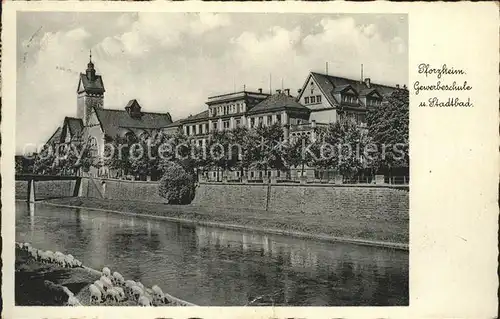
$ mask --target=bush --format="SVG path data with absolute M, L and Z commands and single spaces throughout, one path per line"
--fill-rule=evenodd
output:
M 164 167 L 164 174 L 160 181 L 159 195 L 166 198 L 169 204 L 188 204 L 194 199 L 195 189 L 194 179 L 192 175 L 186 172 L 186 170 L 180 165 L 174 162 L 168 162 Z

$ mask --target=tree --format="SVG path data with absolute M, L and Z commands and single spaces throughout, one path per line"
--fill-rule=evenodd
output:
M 234 157 L 236 155 L 237 160 L 234 165 L 240 172 L 240 176 L 244 176 L 245 172 L 249 169 L 254 161 L 256 161 L 258 152 L 258 143 L 259 137 L 255 130 L 250 130 L 246 127 L 242 126 L 238 126 L 233 131 L 232 129 L 230 137 L 231 143 L 231 147 L 230 151 Z M 236 153 L 238 154 L 234 154 L 237 147 Z
M 363 156 L 365 147 L 367 143 L 367 135 L 357 124 L 353 119 L 346 118 L 330 124 L 319 147 L 319 155 L 315 161 L 317 166 L 334 168 L 338 173 L 351 178 L 355 176 L 364 166 L 364 160 Z
M 34 166 L 34 172 L 37 174 L 42 174 L 53 175 L 56 171 L 55 164 L 56 158 L 54 150 L 54 144 L 45 144 L 37 155 L 35 159 Z
M 15 159 L 15 172 L 16 174 L 20 174 L 24 173 L 24 171 L 23 158 L 21 157 L 16 156 Z
M 259 126 L 256 131 L 259 144 L 256 149 L 253 149 L 254 154 L 252 154 L 255 159 L 253 162 L 253 166 L 260 170 L 264 170 L 266 177 L 268 169 L 283 170 L 286 168 L 284 147 L 283 128 L 278 122 L 269 126 Z
M 208 151 L 209 165 L 217 170 L 217 180 L 219 180 L 219 171 L 221 170 L 223 172 L 231 168 L 236 165 L 237 159 L 237 155 L 233 154 L 233 150 L 230 149 L 231 141 L 231 137 L 229 131 L 219 131 L 217 130 L 212 132 L 208 140 Z
M 284 155 L 285 161 L 289 169 L 293 167 L 297 168 L 300 167 L 301 169 L 301 177 L 304 174 L 305 166 L 315 166 L 317 157 L 319 152 L 319 146 L 318 141 L 311 141 L 309 136 L 300 136 L 293 139 L 288 143 L 286 145 Z
M 367 115 L 368 135 L 376 148 L 371 156 L 370 165 L 374 171 L 388 171 L 390 173 L 392 168 L 399 167 L 409 167 L 409 156 L 408 152 L 409 140 L 409 91 L 405 89 L 398 89 L 392 93 L 382 105 L 369 109 Z
M 117 135 L 115 138 L 106 138 L 106 142 L 110 146 L 104 149 L 104 164 L 110 168 L 118 171 L 118 176 L 120 177 L 125 176 L 131 174 L 133 170 L 130 158 L 130 146 L 136 141 L 135 137 L 129 136 L 122 137 Z
M 164 134 L 161 139 L 157 144 L 157 152 L 159 157 L 158 164 L 158 170 L 162 173 L 164 173 L 166 168 L 170 166 L 170 162 L 175 162 L 180 164 L 186 171 L 193 172 L 196 164 L 192 162 L 190 158 L 191 150 L 191 141 L 183 133 L 179 131 L 174 134 Z M 160 151 L 159 147 L 163 147 Z
M 180 164 L 170 161 L 172 162 L 165 163 L 164 170 L 165 168 L 164 174 L 160 181 L 159 191 L 159 195 L 167 199 L 169 204 L 189 204 L 194 197 L 195 189 L 194 179 L 192 175 L 187 172 Z

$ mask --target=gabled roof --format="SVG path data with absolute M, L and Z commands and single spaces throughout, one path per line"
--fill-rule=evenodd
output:
M 350 89 L 354 90 L 357 93 L 355 89 L 349 84 L 345 84 L 345 85 L 338 86 L 333 89 L 333 92 L 336 93 L 340 92 L 344 92 Z
M 198 121 L 208 120 L 209 111 L 207 110 L 206 110 L 197 114 L 188 116 L 188 117 L 181 120 L 180 121 L 180 122 L 185 123 L 189 122 Z
M 60 143 L 62 130 L 62 127 L 58 127 L 56 130 L 48 140 L 46 143 L 47 144 Z
M 339 101 L 336 100 L 333 93 L 338 92 L 350 86 L 357 92 L 361 95 L 366 90 L 376 90 L 380 95 L 384 96 L 391 93 L 396 90 L 396 87 L 387 86 L 371 82 L 369 88 L 365 82 L 360 81 L 346 78 L 323 74 L 315 72 L 311 72 L 310 76 L 314 78 L 315 81 L 330 103 L 330 104 L 335 105 L 339 104 Z M 309 76 L 301 91 L 304 92 L 306 87 L 309 83 Z
M 65 128 L 69 129 L 71 136 L 78 136 L 82 134 L 83 133 L 83 129 L 84 127 L 82 119 L 78 118 L 70 117 L 65 117 L 63 126 L 63 130 Z
M 136 99 L 133 99 L 129 101 L 125 107 L 126 108 L 132 108 L 134 107 L 140 109 L 141 107 Z
M 166 126 L 168 128 L 174 127 L 178 127 L 182 125 L 182 123 L 183 119 L 178 119 L 180 120 L 177 120 Z
M 262 101 L 255 106 L 246 113 L 253 114 L 262 113 L 270 111 L 275 111 L 281 109 L 296 110 L 305 112 L 309 112 L 310 110 L 304 106 L 297 102 L 296 98 L 291 96 L 284 93 L 278 93 L 268 97 L 268 98 Z
M 92 81 L 88 78 L 86 74 L 82 73 L 80 73 L 80 79 L 83 86 L 84 91 L 88 93 L 92 93 L 101 94 L 105 92 L 104 84 L 103 83 L 102 76 L 100 75 L 95 75 L 95 77 L 94 81 Z
M 365 89 L 360 92 L 359 95 L 362 96 L 367 96 L 372 94 L 376 94 L 380 96 L 381 97 L 383 97 L 383 95 L 378 91 L 374 88 L 368 88 L 370 89 Z
M 141 112 L 141 117 L 139 118 L 131 117 L 128 112 L 123 110 L 105 109 L 95 108 L 96 114 L 103 130 L 106 135 L 113 138 L 120 133 L 121 129 L 130 129 L 128 130 L 136 129 L 147 130 L 164 128 L 169 126 L 172 122 L 171 117 L 169 113 L 163 113 Z

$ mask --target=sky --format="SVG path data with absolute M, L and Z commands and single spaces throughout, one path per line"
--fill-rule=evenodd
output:
M 311 71 L 324 72 L 327 61 L 329 74 L 357 79 L 361 77 L 361 63 L 364 70 L 364 77 L 370 77 L 372 82 L 391 85 L 408 83 L 408 21 L 406 15 L 389 14 L 207 13 L 133 13 L 17 12 L 17 71 L 16 152 L 20 153 L 29 144 L 44 143 L 62 122 L 65 116 L 76 116 L 76 93 L 79 72 L 85 72 L 90 49 L 97 73 L 102 75 L 105 88 L 104 108 L 123 109 L 129 100 L 137 98 L 144 111 L 167 112 L 176 120 L 205 110 L 207 97 L 242 90 L 273 89 L 289 88 L 295 96 Z

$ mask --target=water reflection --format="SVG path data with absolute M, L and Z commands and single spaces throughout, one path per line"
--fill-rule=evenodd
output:
M 94 268 L 109 266 L 122 273 L 125 277 L 141 281 L 147 285 L 158 284 L 170 293 L 200 305 L 226 306 L 251 304 L 300 305 L 322 306 L 329 305 L 408 305 L 408 253 L 391 250 L 343 244 L 323 243 L 278 236 L 187 225 L 144 218 L 109 214 L 81 209 L 69 209 L 36 204 L 36 211 L 16 202 L 16 240 L 29 241 L 39 248 L 70 252 L 77 258 Z
M 27 203 L 28 207 L 29 214 L 30 218 L 30 227 L 31 235 L 32 237 L 35 229 L 35 203 Z

